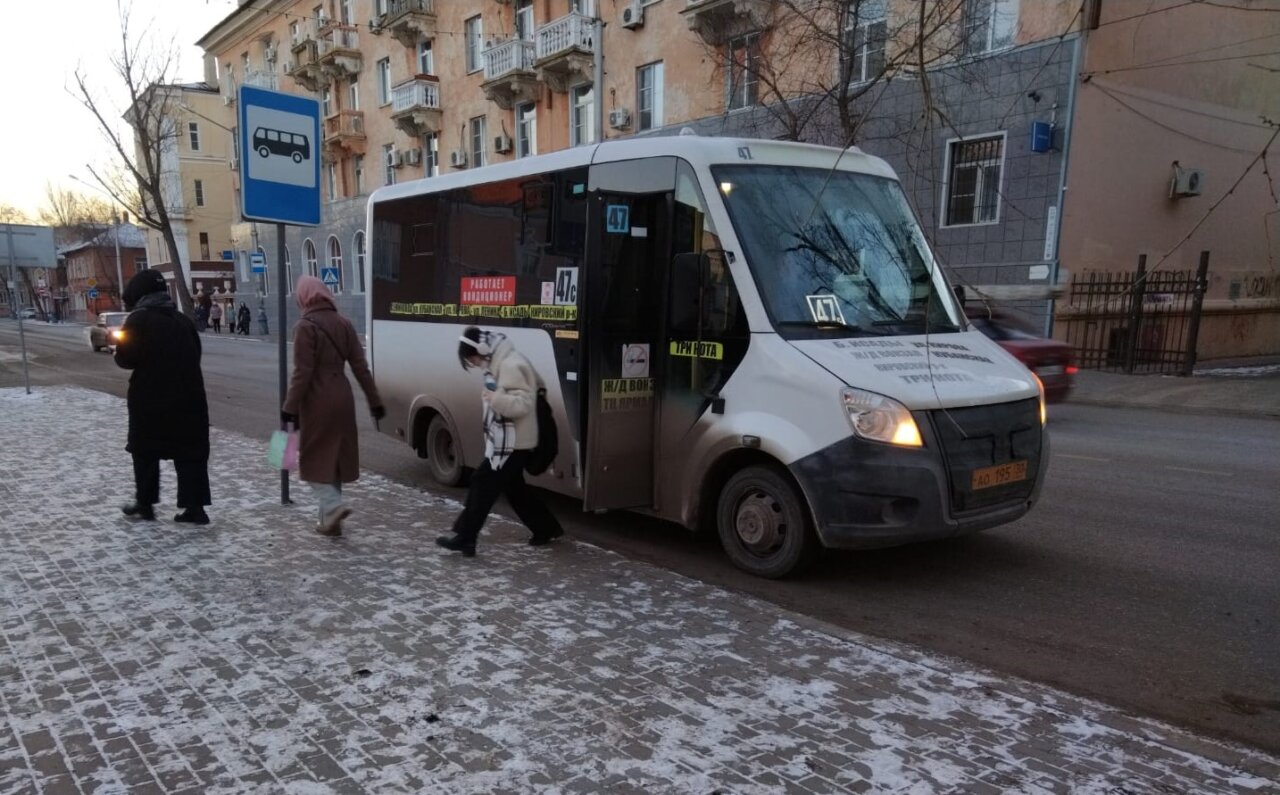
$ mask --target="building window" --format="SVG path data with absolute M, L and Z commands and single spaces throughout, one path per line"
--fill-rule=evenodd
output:
M 388 0 L 374 0 L 375 16 L 382 16 L 388 13 Z
M 349 77 L 347 97 L 347 107 L 351 110 L 358 111 L 360 107 L 359 100 L 359 85 L 357 76 Z
M 852 59 L 849 72 L 852 82 L 862 82 L 876 79 L 883 73 L 885 66 L 885 51 L 887 36 L 886 0 L 856 0 L 850 4 L 847 19 L 847 52 Z
M 149 269 L 147 252 L 143 250 L 136 255 L 134 261 L 135 270 L 138 271 Z
M 204 207 L 204 196 L 203 181 L 198 179 L 194 181 L 194 193 L 195 205 L 198 207 Z
M 1009 46 L 1014 43 L 1018 18 L 1018 0 L 965 0 L 963 10 L 964 39 L 966 54 L 979 55 Z
M 314 244 L 308 237 L 304 242 L 304 251 L 306 274 L 319 277 L 318 270 L 316 250 Z
M 286 295 L 290 295 L 293 293 L 294 281 L 291 258 L 287 245 L 284 249 L 284 258 L 286 273 L 286 286 L 285 284 Z
M 951 226 L 993 223 L 998 220 L 1001 177 L 1002 173 L 1004 134 L 948 142 L 948 174 L 946 188 L 946 226 Z
M 327 84 L 322 91 L 322 116 L 326 118 L 332 115 L 333 111 L 332 106 L 332 92 L 330 87 Z
M 430 133 L 424 137 L 424 145 L 425 165 L 424 176 L 429 177 L 438 176 L 440 172 L 439 159 L 439 137 L 438 133 Z
M 663 97 L 664 69 L 661 61 L 638 68 L 637 73 L 637 96 L 638 130 L 654 129 L 663 125 Z
M 571 125 L 571 145 L 575 146 L 592 143 L 595 139 L 594 111 L 594 97 L 593 86 L 589 85 L 572 88 Z
M 299 43 L 301 39 L 301 32 L 300 23 L 297 21 L 292 21 L 289 26 L 291 44 L 295 45 Z
M 533 40 L 534 34 L 534 12 L 532 0 L 516 0 L 515 7 L 515 30 L 516 38 L 528 41 Z
M 469 73 L 481 70 L 483 66 L 482 53 L 482 38 L 483 34 L 482 25 L 482 20 L 480 16 L 474 16 L 466 20 L 464 24 L 465 30 L 465 44 L 466 68 Z
M 342 255 L 340 242 L 336 236 L 330 236 L 328 243 L 328 268 L 336 270 L 337 276 L 337 283 L 329 286 L 334 293 L 340 292 L 343 285 L 342 260 Z
M 202 261 L 206 261 L 210 260 L 210 246 L 208 233 L 202 231 L 199 235 L 200 256 Z
M 474 168 L 486 165 L 486 141 L 487 127 L 486 118 L 482 116 L 470 119 L 470 145 L 471 163 Z
M 340 20 L 342 24 L 349 25 L 353 24 L 354 18 L 352 7 L 352 0 L 342 0 L 340 4 Z
M 364 160 L 363 155 L 356 155 L 353 160 L 353 179 L 355 191 L 355 195 L 359 196 L 364 194 Z
M 595 4 L 594 0 L 570 0 L 570 10 L 591 17 L 595 17 Z
M 758 82 L 757 71 L 760 57 L 758 32 L 731 39 L 728 46 L 728 106 L 731 110 L 750 106 L 756 104 L 758 97 Z
M 367 284 L 365 270 L 365 237 L 363 231 L 357 231 L 353 238 L 353 265 L 357 278 L 358 292 L 363 293 L 367 291 Z
M 384 170 L 384 185 L 391 185 L 395 184 L 395 177 L 394 158 L 395 152 L 393 144 L 386 144 L 382 147 Z
M 433 49 L 432 41 L 429 40 L 419 41 L 417 58 L 418 74 L 435 75 Z
M 383 58 L 377 62 L 377 66 L 376 70 L 378 79 L 379 105 L 385 105 L 391 102 L 391 66 L 389 58 Z
M 189 146 L 191 151 L 196 152 L 200 151 L 200 143 L 199 126 L 197 122 L 188 122 L 188 128 Z
M 336 164 L 332 162 L 326 163 L 326 179 L 329 197 L 330 201 L 334 201 L 338 198 L 337 191 Z
M 516 128 L 517 132 L 516 151 L 517 157 L 525 157 L 537 154 L 536 137 L 536 106 L 532 103 L 527 103 L 516 106 Z

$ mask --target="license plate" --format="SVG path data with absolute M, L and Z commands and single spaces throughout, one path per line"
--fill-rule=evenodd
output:
M 1051 366 L 1045 366 L 1037 368 L 1037 374 L 1043 376 L 1056 376 L 1063 375 L 1065 371 L 1064 365 L 1053 365 Z
M 977 469 L 972 472 L 972 490 L 976 491 L 1025 480 L 1027 476 L 1027 461 L 1022 460 L 994 466 Z

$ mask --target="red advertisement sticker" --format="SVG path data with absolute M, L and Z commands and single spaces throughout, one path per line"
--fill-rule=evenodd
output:
M 468 305 L 511 306 L 516 304 L 516 277 L 462 277 L 460 305 Z

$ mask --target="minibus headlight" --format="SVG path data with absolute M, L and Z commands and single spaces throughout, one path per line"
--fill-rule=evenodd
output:
M 923 443 L 918 427 L 906 407 L 894 400 L 865 390 L 846 388 L 841 391 L 841 399 L 854 432 L 860 437 L 875 441 L 910 447 L 921 447 Z

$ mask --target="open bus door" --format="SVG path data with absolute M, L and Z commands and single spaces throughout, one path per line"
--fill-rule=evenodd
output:
M 662 371 L 665 313 L 665 289 L 670 258 L 670 218 L 676 166 L 676 158 L 665 157 L 594 165 L 590 171 L 586 273 L 584 279 L 585 332 L 587 352 L 586 407 L 583 413 L 587 428 L 583 473 L 584 508 L 590 510 L 650 507 L 654 506 L 659 384 L 656 379 Z

